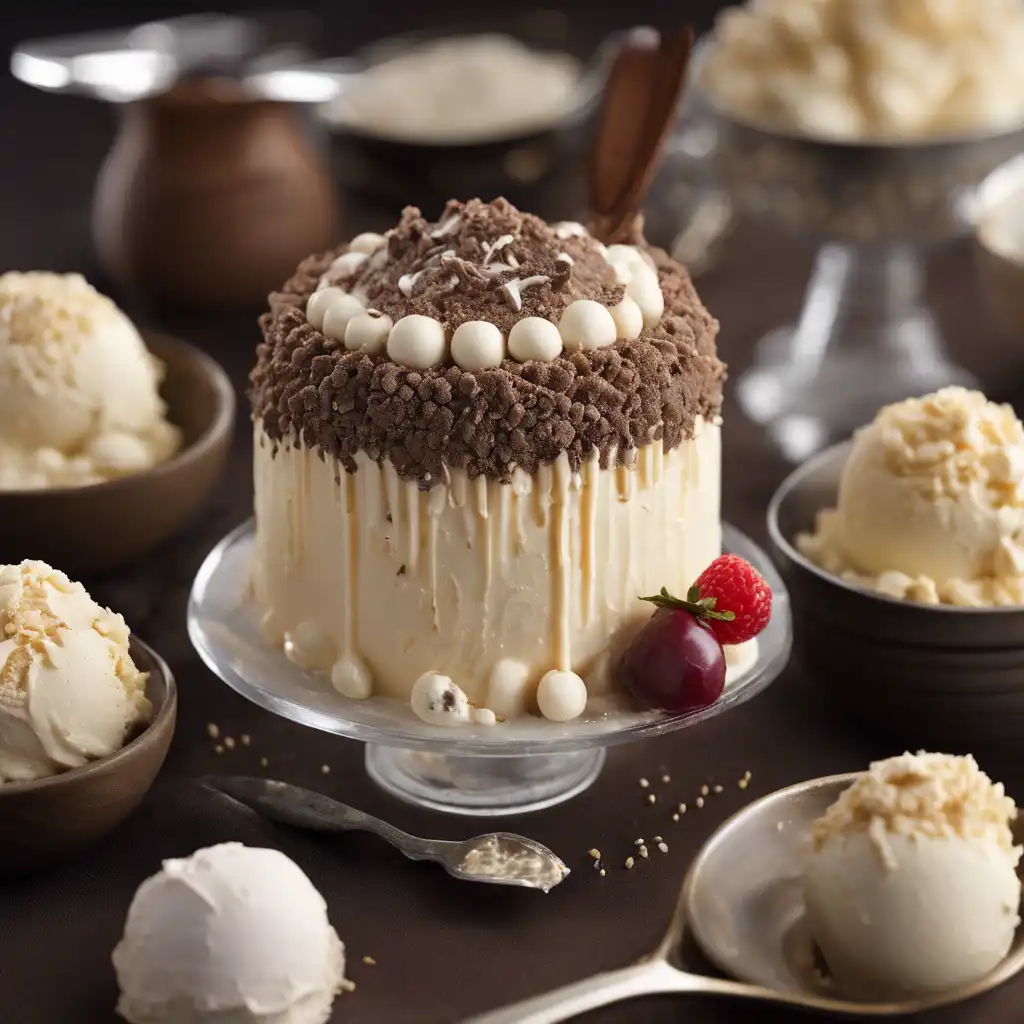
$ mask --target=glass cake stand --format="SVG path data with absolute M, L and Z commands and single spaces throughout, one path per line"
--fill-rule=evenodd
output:
M 413 804 L 445 812 L 482 816 L 522 813 L 555 805 L 587 789 L 599 775 L 609 746 L 661 735 L 697 724 L 739 706 L 766 688 L 785 667 L 791 648 L 790 604 L 783 582 L 765 554 L 738 530 L 724 525 L 724 548 L 749 560 L 764 574 L 774 593 L 773 616 L 746 665 L 735 665 L 722 696 L 710 708 L 688 715 L 630 711 L 619 705 L 596 706 L 572 723 L 556 723 L 531 717 L 492 726 L 435 727 L 416 718 L 408 704 L 382 697 L 359 701 L 340 696 L 325 678 L 298 668 L 261 638 L 256 611 L 248 595 L 255 526 L 250 520 L 225 537 L 208 555 L 193 584 L 187 612 L 189 636 L 205 664 L 235 691 L 267 710 L 307 726 L 366 743 L 366 765 L 369 775 L 386 791 Z

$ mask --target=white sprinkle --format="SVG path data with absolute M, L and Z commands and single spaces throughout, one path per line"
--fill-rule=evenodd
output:
M 356 989 L 356 982 L 343 978 L 340 983 L 340 989 L 346 993 L 353 993 Z
M 507 234 L 500 237 L 492 243 L 483 242 L 483 246 L 485 253 L 483 264 L 486 266 L 497 252 L 514 241 L 513 235 Z
M 372 956 L 365 956 L 361 959 L 363 963 L 368 966 L 376 966 L 377 962 Z
M 644 844 L 644 840 L 643 838 L 639 838 L 635 840 L 634 845 L 638 846 L 642 846 Z
M 653 837 L 653 842 L 657 844 L 662 842 L 662 837 L 659 835 Z
M 662 783 L 667 784 L 671 782 L 671 778 L 668 774 L 664 774 L 661 779 Z
M 513 253 L 508 253 L 506 256 L 506 262 L 514 269 L 518 269 L 520 264 L 518 260 Z
M 267 757 L 262 757 L 260 760 L 260 764 L 262 768 L 267 768 L 269 763 Z
M 408 298 L 412 296 L 413 291 L 418 279 L 422 273 L 421 271 L 410 274 L 402 275 L 398 282 L 398 286 L 401 293 Z
M 697 809 L 703 808 L 704 804 L 704 799 L 702 796 L 698 796 L 695 802 Z
M 666 843 L 661 842 L 658 845 L 658 850 L 665 855 L 668 851 L 668 847 Z
M 599 872 L 599 873 L 601 877 L 605 877 L 606 875 L 606 870 L 602 867 Z
M 741 790 L 745 790 L 749 784 L 749 780 L 745 778 L 741 778 L 737 784 Z
M 219 727 L 213 722 L 207 724 L 206 729 L 208 736 L 212 739 L 217 739 L 219 735 Z
M 656 795 L 652 793 L 647 796 L 647 803 L 653 805 L 656 801 Z
M 251 737 L 247 734 L 241 734 L 240 741 L 243 746 L 248 747 L 251 742 Z
M 220 755 L 224 753 L 224 747 L 219 744 L 214 747 L 214 753 Z
M 713 787 L 713 791 L 715 794 L 719 794 L 723 792 L 723 785 L 717 784 Z
M 631 856 L 626 858 L 625 865 L 626 869 L 631 869 L 634 865 L 635 862 L 633 857 Z
M 593 848 L 588 851 L 589 856 L 596 861 L 599 860 L 601 855 L 599 849 Z
M 322 774 L 326 775 L 330 773 L 330 766 L 326 764 L 322 764 L 320 769 Z
M 673 813 L 672 818 L 673 822 L 678 822 L 680 819 L 680 815 L 677 813 Z
M 235 740 L 229 736 L 224 738 L 223 742 L 224 746 L 228 749 L 234 749 L 235 745 Z
M 430 233 L 430 237 L 435 240 L 443 238 L 454 233 L 460 225 L 461 221 L 461 216 L 457 214 L 451 216 L 438 226 L 435 230 Z
M 648 858 L 649 854 L 648 848 L 645 846 L 641 846 L 639 850 L 640 856 L 644 858 Z
M 639 785 L 643 788 L 648 788 L 650 784 L 648 779 L 644 778 L 639 778 Z
M 710 790 L 707 784 L 703 784 L 700 789 L 700 795 L 705 796 L 709 795 Z
M 684 803 L 680 803 L 678 806 L 678 811 L 681 815 L 687 813 L 687 805 Z
M 521 292 L 531 287 L 548 283 L 551 279 L 545 275 L 535 275 L 524 279 L 514 279 L 502 284 L 501 289 L 517 311 L 522 309 L 522 299 Z
M 784 822 L 780 821 L 779 821 L 776 826 L 776 830 L 780 832 L 784 830 Z

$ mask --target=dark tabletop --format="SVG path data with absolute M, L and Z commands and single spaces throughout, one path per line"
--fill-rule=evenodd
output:
M 249 421 L 241 416 L 230 466 L 199 522 L 143 563 L 109 577 L 85 580 L 96 599 L 122 612 L 134 630 L 166 656 L 180 684 L 180 722 L 170 756 L 148 800 L 128 822 L 79 861 L 37 878 L 0 884 L 0 1021 L 4 1024 L 74 1024 L 112 1021 L 116 990 L 110 957 L 135 887 L 163 860 L 226 839 L 279 847 L 295 859 L 325 895 L 333 922 L 347 945 L 356 992 L 338 999 L 332 1021 L 354 1024 L 443 1024 L 631 961 L 653 947 L 668 921 L 688 861 L 717 824 L 751 798 L 804 778 L 861 768 L 870 758 L 899 752 L 854 730 L 829 712 L 828 678 L 805 679 L 794 666 L 754 702 L 699 728 L 613 750 L 601 778 L 587 793 L 557 808 L 500 823 L 553 846 L 575 870 L 551 895 L 456 883 L 434 866 L 410 863 L 375 839 L 357 834 L 328 842 L 271 827 L 193 785 L 192 778 L 210 772 L 258 773 L 264 757 L 272 776 L 322 789 L 415 833 L 457 839 L 481 830 L 480 823 L 416 810 L 383 794 L 365 777 L 362 746 L 275 718 L 238 697 L 204 668 L 185 635 L 185 603 L 193 575 L 212 544 L 251 513 Z M 113 129 L 111 111 L 86 101 L 46 96 L 5 81 L 0 87 L 4 144 L 0 172 L 0 268 L 94 271 L 88 232 L 88 193 Z M 723 261 L 697 282 L 705 301 L 722 322 L 721 351 L 734 373 L 743 367 L 758 335 L 795 313 L 812 253 L 791 242 L 744 228 L 728 242 Z M 954 246 L 933 260 L 931 290 L 958 357 L 984 380 L 994 398 L 1016 397 L 1024 361 L 982 314 L 967 248 Z M 732 405 L 725 413 L 724 514 L 759 541 L 764 539 L 764 507 L 786 469 Z M 630 1003 L 591 1014 L 588 1022 L 768 1024 L 804 1018 L 787 1011 L 688 997 Z M 220 320 L 149 318 L 149 322 L 198 343 L 222 363 L 241 390 L 258 336 L 252 315 Z M 1021 1020 L 1022 980 L 970 1005 L 920 1018 L 928 1024 L 998 1024 Z M 637 836 L 664 835 L 670 850 L 629 872 L 619 868 Z M 720 780 L 725 790 L 675 824 L 668 817 L 673 803 L 693 800 L 702 782 Z M 210 721 L 232 736 L 251 735 L 252 745 L 216 755 L 205 728 Z M 992 764 L 979 749 L 981 763 L 1021 795 L 1021 764 Z M 653 808 L 644 802 L 637 778 L 665 775 L 672 781 L 653 783 L 661 798 Z M 604 879 L 590 868 L 589 848 L 602 849 L 612 865 Z M 749 769 L 753 780 L 744 792 L 735 783 Z

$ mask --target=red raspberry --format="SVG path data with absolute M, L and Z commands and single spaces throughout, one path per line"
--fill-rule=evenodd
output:
M 687 597 L 688 601 L 699 604 L 709 611 L 705 622 L 723 645 L 735 645 L 756 637 L 767 625 L 771 616 L 772 592 L 764 578 L 746 561 L 737 555 L 727 554 L 716 559 L 698 578 Z M 733 613 L 729 618 L 721 618 L 722 613 Z

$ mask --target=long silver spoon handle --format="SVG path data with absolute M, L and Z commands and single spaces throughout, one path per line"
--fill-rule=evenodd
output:
M 652 960 L 594 976 L 499 1010 L 470 1018 L 462 1024 L 558 1024 L 592 1009 L 641 996 L 670 993 L 703 992 L 714 980 L 687 974 L 660 960 Z

